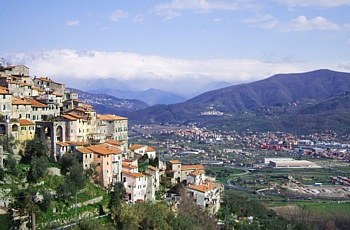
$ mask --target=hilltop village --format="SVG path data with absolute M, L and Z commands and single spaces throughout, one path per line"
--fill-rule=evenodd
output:
M 1 69 L 0 86 L 0 115 L 0 134 L 8 139 L 12 138 L 20 143 L 38 138 L 49 146 L 51 159 L 58 162 L 66 153 L 74 153 L 79 160 L 83 169 L 87 170 L 93 167 L 96 173 L 94 180 L 101 188 L 108 189 L 112 188 L 115 183 L 122 182 L 126 192 L 125 201 L 131 203 L 149 201 L 155 201 L 161 178 L 166 178 L 169 182 L 174 184 L 182 182 L 185 186 L 186 192 L 189 196 L 193 197 L 200 208 L 207 209 L 212 213 L 218 212 L 220 205 L 220 196 L 223 191 L 223 186 L 213 178 L 205 175 L 205 170 L 203 164 L 189 165 L 184 165 L 178 160 L 171 160 L 164 162 L 157 160 L 157 150 L 147 145 L 128 143 L 128 118 L 112 114 L 97 114 L 93 107 L 79 100 L 78 94 L 67 89 L 64 84 L 56 82 L 46 77 L 36 77 L 32 78 L 29 74 L 29 68 L 23 65 L 17 66 L 8 66 Z M 140 167 L 138 163 L 140 158 L 152 160 L 156 162 L 155 166 L 147 165 Z M 9 153 L 4 150 L 9 148 L 5 146 L 0 154 L 1 168 Z M 14 154 L 18 156 L 24 150 L 21 143 L 17 149 L 13 149 Z M 5 202 L 1 202 L 0 206 L 6 206 Z

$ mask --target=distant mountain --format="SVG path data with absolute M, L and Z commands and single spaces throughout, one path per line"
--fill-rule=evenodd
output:
M 222 81 L 215 81 L 217 82 L 212 82 L 206 85 L 194 93 L 188 98 L 190 98 L 194 97 L 206 92 L 210 91 L 227 87 L 232 86 L 233 84 L 228 82 Z
M 339 123 L 342 118 L 346 122 L 350 121 L 350 109 L 342 105 L 344 100 L 341 95 L 346 95 L 350 90 L 350 73 L 337 72 L 329 70 L 317 70 L 305 73 L 283 74 L 279 74 L 263 80 L 245 84 L 236 85 L 204 93 L 185 102 L 171 105 L 163 105 L 153 106 L 129 115 L 130 120 L 141 122 L 165 122 L 174 123 L 199 122 L 209 124 L 220 124 L 220 127 L 229 124 L 253 129 L 258 127 L 267 129 L 286 129 L 287 127 L 298 129 L 298 125 L 308 127 L 312 130 L 317 126 L 321 129 L 327 127 L 331 128 L 333 123 Z M 331 120 L 324 117 L 319 117 L 318 114 L 325 114 L 335 119 Z M 337 111 L 345 116 L 336 115 Z M 338 102 L 336 109 L 332 107 Z M 288 121 L 294 121 L 293 125 Z M 308 123 L 308 125 L 304 125 L 304 121 Z
M 149 107 L 145 102 L 139 100 L 133 99 L 120 99 L 106 94 L 90 93 L 75 89 L 69 88 L 71 90 L 79 94 L 79 100 L 83 101 L 83 102 L 93 106 L 97 113 L 103 114 L 107 114 L 111 113 L 123 116 L 127 116 L 128 113 Z
M 162 104 L 171 104 L 183 102 L 187 100 L 185 96 L 178 94 L 170 92 L 163 91 L 158 89 L 154 89 L 152 88 L 144 91 L 136 92 L 123 90 L 119 90 L 119 86 L 118 89 L 106 88 L 96 88 L 92 90 L 88 91 L 94 93 L 102 93 L 114 96 L 118 98 L 129 99 L 136 99 L 141 100 L 145 102 L 149 105 Z

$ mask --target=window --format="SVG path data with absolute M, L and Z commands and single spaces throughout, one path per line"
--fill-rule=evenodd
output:
M 92 154 L 90 154 L 90 160 L 92 158 Z
M 6 99 L 6 95 L 3 95 L 3 99 Z
M 22 132 L 24 130 L 26 130 L 26 127 L 21 127 Z
M 98 154 L 98 158 L 102 157 L 100 156 L 102 155 Z
M 98 161 L 97 166 L 100 166 L 102 164 L 99 162 Z
M 6 110 L 6 105 L 3 105 L 3 110 Z

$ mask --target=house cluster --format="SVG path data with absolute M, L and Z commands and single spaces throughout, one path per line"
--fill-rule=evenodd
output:
M 182 165 L 179 161 L 161 162 L 155 167 L 149 165 L 139 168 L 138 159 L 145 155 L 150 159 L 156 159 L 156 149 L 146 145 L 128 145 L 128 118 L 110 114 L 97 114 L 91 105 L 86 104 L 78 99 L 78 94 L 70 90 L 66 89 L 65 85 L 54 81 L 48 78 L 30 78 L 29 73 L 29 68 L 23 65 L 17 66 L 10 66 L 0 69 L 0 133 L 2 137 L 13 138 L 21 143 L 38 137 L 49 145 L 52 159 L 59 160 L 65 153 L 75 153 L 80 160 L 85 170 L 94 169 L 95 173 L 95 182 L 104 188 L 108 188 L 117 182 L 123 182 L 127 193 L 127 199 L 133 203 L 148 200 L 155 200 L 155 195 L 160 185 L 160 179 L 163 175 L 173 183 L 185 182 L 187 192 L 192 195 L 201 208 L 210 208 L 213 212 L 217 211 L 220 204 L 220 194 L 224 188 L 213 179 L 206 177 L 203 165 L 192 165 L 188 166 Z M 23 146 L 13 150 L 17 154 Z

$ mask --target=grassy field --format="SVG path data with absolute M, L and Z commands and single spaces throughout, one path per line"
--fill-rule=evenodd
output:
M 237 175 L 239 175 L 246 172 L 246 171 L 239 169 L 223 167 L 213 167 L 207 166 L 206 168 L 206 172 L 208 175 L 215 176 L 217 180 L 218 180 L 223 183 L 227 183 L 227 179 L 228 180 Z
M 343 212 L 341 213 L 345 213 L 350 216 L 350 201 L 348 202 L 339 203 L 337 202 L 327 202 L 329 203 L 324 202 L 320 203 L 321 202 L 296 202 L 295 204 L 299 206 L 300 208 L 312 211 L 312 212 L 323 213 L 333 214 L 333 215 Z

